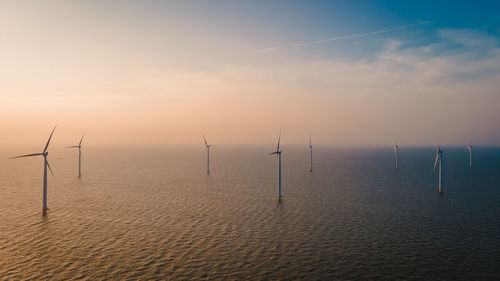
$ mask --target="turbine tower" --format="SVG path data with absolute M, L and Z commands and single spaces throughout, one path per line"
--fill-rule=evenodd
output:
M 314 171 L 313 170 L 313 165 L 312 167 L 313 159 L 312 149 L 311 136 L 310 139 L 309 143 L 310 153 L 310 172 Z
M 469 167 L 472 168 L 472 146 L 469 142 L 469 145 L 465 148 L 468 150 L 469 156 Z
M 436 156 L 435 160 L 434 167 L 433 171 L 435 172 L 436 166 L 438 163 L 439 160 L 438 175 L 438 190 L 441 194 L 442 192 L 442 154 L 443 152 L 438 145 L 437 149 L 436 150 Z
M 79 157 L 78 162 L 78 176 L 80 179 L 81 175 L 81 147 L 82 141 L 84 137 L 85 134 L 83 134 L 78 145 L 74 146 L 69 146 L 65 148 L 78 148 Z
M 207 152 L 207 176 L 210 172 L 210 147 L 213 146 L 208 144 L 206 139 L 204 135 L 204 141 L 206 146 Z
M 282 150 L 281 152 L 279 147 L 280 143 L 280 140 L 281 132 L 280 132 L 278 140 L 277 149 L 275 152 L 270 153 L 270 155 L 272 155 L 276 154 L 278 158 L 279 162 L 279 176 L 278 193 L 278 200 L 281 201 L 282 194 L 281 193 L 281 156 Z
M 51 140 L 53 134 L 57 126 L 57 124 L 52 131 L 46 144 L 42 152 L 40 153 L 29 154 L 12 157 L 11 158 L 11 159 L 35 156 L 43 156 L 44 162 L 44 167 L 43 188 L 43 214 L 46 214 L 47 209 L 48 211 L 47 204 L 47 167 L 49 170 L 53 177 L 54 176 L 49 163 L 47 159 L 48 154 L 47 150 Z
M 398 164 L 399 156 L 398 158 L 399 151 L 399 147 L 397 142 L 397 138 L 396 136 L 396 141 L 394 146 L 395 160 L 395 168 L 398 169 L 399 169 Z

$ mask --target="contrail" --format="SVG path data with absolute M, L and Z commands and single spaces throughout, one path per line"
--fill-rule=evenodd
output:
M 291 47 L 298 47 L 303 46 L 320 44 L 333 41 L 349 39 L 363 37 L 371 36 L 401 30 L 407 29 L 416 26 L 416 24 L 410 24 L 412 25 L 408 25 L 396 27 L 388 29 L 382 30 L 366 33 L 355 34 L 342 36 L 334 37 L 322 40 L 306 42 L 298 43 L 291 45 Z
M 273 51 L 281 48 L 276 46 L 274 47 L 270 47 L 256 50 L 255 52 L 258 53 Z
M 333 41 L 350 39 L 371 36 L 386 33 L 407 29 L 414 27 L 418 25 L 427 24 L 431 22 L 422 21 L 417 24 L 406 25 L 402 26 L 395 27 L 388 29 L 380 30 L 372 32 L 355 34 L 340 36 L 328 38 L 328 39 L 313 41 L 297 43 L 291 45 L 288 47 L 299 47 L 311 45 L 315 45 L 329 42 Z M 255 51 L 259 53 L 274 51 L 282 48 L 278 46 L 272 46 L 274 47 L 263 48 Z

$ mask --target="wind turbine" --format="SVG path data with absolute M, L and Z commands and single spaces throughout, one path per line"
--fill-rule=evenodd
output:
M 312 165 L 313 158 L 312 149 L 311 136 L 310 138 L 309 144 L 310 152 L 310 172 L 314 171 L 313 170 Z
M 46 210 L 48 210 L 47 205 L 47 167 L 49 170 L 53 177 L 54 176 L 49 163 L 47 159 L 48 154 L 47 150 L 53 134 L 57 126 L 57 124 L 52 131 L 46 144 L 42 152 L 40 153 L 29 154 L 12 157 L 11 158 L 11 159 L 35 156 L 43 156 L 44 160 L 44 167 L 43 188 L 43 214 L 46 214 Z
M 396 141 L 394 146 L 395 160 L 395 168 L 398 169 L 399 169 L 398 165 L 398 161 L 399 147 L 397 142 L 397 138 L 396 136 Z
M 469 142 L 469 145 L 465 148 L 468 150 L 469 156 L 469 167 L 472 168 L 472 146 Z
M 78 176 L 80 179 L 81 175 L 81 147 L 82 141 L 84 137 L 85 134 L 83 134 L 78 145 L 74 146 L 69 146 L 65 148 L 78 148 L 79 157 L 78 162 Z
M 272 155 L 276 154 L 279 160 L 279 175 L 278 196 L 279 194 L 278 200 L 281 201 L 282 194 L 281 193 L 281 156 L 282 150 L 281 152 L 279 147 L 280 143 L 280 140 L 281 132 L 280 132 L 278 140 L 277 149 L 275 152 L 270 153 L 270 155 Z
M 439 185 L 438 190 L 441 194 L 442 192 L 442 154 L 443 152 L 438 145 L 437 149 L 436 150 L 436 156 L 435 160 L 434 167 L 433 171 L 435 172 L 436 166 L 438 163 L 439 160 L 438 182 L 439 180 L 438 187 Z
M 204 135 L 204 141 L 206 146 L 207 152 L 207 176 L 210 172 L 210 147 L 213 146 L 208 144 L 206 139 Z

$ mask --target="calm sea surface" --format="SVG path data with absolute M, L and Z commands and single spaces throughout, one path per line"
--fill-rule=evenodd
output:
M 400 148 L 400 171 L 394 170 L 392 148 L 354 148 L 314 147 L 314 173 L 309 172 L 308 151 L 306 147 L 283 147 L 283 201 L 277 202 L 277 159 L 268 155 L 275 147 L 271 145 L 267 147 L 212 147 L 212 173 L 207 177 L 203 147 L 153 148 L 127 147 L 86 147 L 83 151 L 83 177 L 77 178 L 77 152 L 52 146 L 49 158 L 56 177 L 49 177 L 47 216 L 42 216 L 42 158 L 6 159 L 14 155 L 36 152 L 39 148 L 0 149 L 0 279 L 66 280 L 75 279 L 101 279 L 280 280 L 500 280 L 500 149 L 474 147 L 473 168 L 469 170 L 465 148 L 444 147 L 444 194 L 437 193 L 437 175 L 433 174 L 434 148 Z

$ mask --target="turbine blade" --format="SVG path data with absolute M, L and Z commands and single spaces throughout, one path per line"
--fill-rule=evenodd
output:
M 268 155 L 271 155 L 278 154 L 278 152 L 273 152 Z
M 206 139 L 205 136 L 203 136 L 206 147 L 208 147 L 208 144 Z
M 79 143 L 79 147 L 80 146 L 85 135 L 85 133 L 84 133 L 81 138 Z
M 277 148 L 277 152 L 279 152 L 280 139 L 281 135 L 281 131 L 280 130 L 278 141 Z
M 52 170 L 48 161 L 49 160 L 46 160 L 47 164 L 47 166 L 49 169 L 49 170 L 53 177 L 55 177 L 55 176 Z
M 439 156 L 439 152 L 437 152 L 436 155 L 435 161 L 434 165 L 433 172 L 435 172 L 436 166 L 438 162 Z
M 42 153 L 45 153 L 48 147 L 51 140 L 53 134 L 57 126 L 57 124 L 52 131 L 45 147 Z
M 21 155 L 20 156 L 10 157 L 10 159 L 21 158 L 25 157 L 38 156 L 42 155 L 42 153 L 37 153 L 33 154 Z

